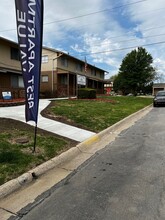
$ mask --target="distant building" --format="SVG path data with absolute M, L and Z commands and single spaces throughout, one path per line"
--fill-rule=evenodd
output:
M 153 85 L 153 89 L 152 94 L 155 95 L 158 91 L 163 90 L 165 90 L 165 83 L 156 83 L 154 84 Z
M 113 90 L 113 82 L 109 80 L 106 80 L 104 86 L 104 90 L 105 92 L 104 93 L 108 95 L 110 95 Z

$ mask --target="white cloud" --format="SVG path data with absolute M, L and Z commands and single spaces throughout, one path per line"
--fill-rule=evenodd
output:
M 17 37 L 16 31 L 16 27 L 15 10 L 14 1 L 9 0 L 3 1 L 5 0 L 1 1 L 0 13 L 1 17 L 0 22 L 0 36 L 5 37 L 9 39 L 14 40 L 16 41 Z
M 77 52 L 81 53 L 85 51 L 76 43 L 75 45 L 71 45 L 71 49 L 72 49 Z
M 127 7 L 127 12 L 129 16 L 132 21 L 137 23 L 136 29 L 139 31 L 144 38 L 143 40 L 143 44 L 152 44 L 154 45 L 148 46 L 146 46 L 146 49 L 150 52 L 154 59 L 154 64 L 159 72 L 160 72 L 165 75 L 165 66 L 164 64 L 165 56 L 163 51 L 165 50 L 165 44 L 154 44 L 155 43 L 164 41 L 165 37 L 165 23 L 164 25 L 165 19 L 165 12 L 164 14 L 165 7 L 164 0 L 159 0 L 153 1 L 155 0 L 151 0 L 149 1 L 145 1 L 141 4 L 137 4 L 129 7 L 128 9 Z
M 57 31 L 63 32 L 64 36 L 66 36 L 67 32 L 78 31 L 81 33 L 85 30 L 98 29 L 98 25 L 92 25 L 93 23 L 104 22 L 104 14 L 102 13 L 94 14 L 90 17 L 90 13 L 95 12 L 100 10 L 101 0 L 90 0 L 92 1 L 85 0 L 81 1 L 73 0 L 68 3 L 69 2 L 65 0 L 57 1 L 47 0 L 45 6 L 45 23 L 48 23 L 45 25 L 45 29 L 47 32 L 47 29 L 52 31 L 56 33 L 56 37 L 58 38 L 59 36 L 59 32 Z
M 154 65 L 156 68 L 158 75 L 162 77 L 163 79 L 164 81 L 165 79 L 165 74 L 164 76 L 165 70 L 165 60 L 164 60 L 160 58 L 156 58 L 154 61 Z

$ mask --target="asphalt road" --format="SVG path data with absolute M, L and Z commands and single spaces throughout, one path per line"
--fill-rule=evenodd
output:
M 141 119 L 128 129 L 123 131 L 114 142 L 108 145 L 87 161 L 66 179 L 43 195 L 33 204 L 26 208 L 34 207 L 21 219 L 24 220 L 165 220 L 165 107 L 161 108 L 153 108 L 145 117 Z

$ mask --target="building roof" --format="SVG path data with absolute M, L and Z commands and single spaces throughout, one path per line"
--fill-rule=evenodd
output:
M 62 53 L 67 56 L 77 60 L 83 63 L 85 62 L 85 60 L 81 60 L 73 56 L 68 53 L 66 53 L 62 51 L 61 51 L 51 48 L 44 46 L 43 45 L 43 49 L 49 50 L 53 52 L 60 53 Z M 91 67 L 92 67 L 105 72 L 107 73 L 109 72 L 105 70 L 95 66 L 96 65 L 92 65 L 88 63 L 86 64 Z
M 165 87 L 165 83 L 155 83 L 154 82 L 153 87 Z
M 56 53 L 62 53 L 72 58 L 84 63 L 85 61 L 86 60 L 81 60 L 73 56 L 72 56 L 68 53 L 66 53 L 62 51 L 57 50 L 53 48 L 49 48 L 49 47 L 44 46 L 41 48 L 49 50 Z M 18 43 L 2 37 L 0 37 L 0 40 L 5 41 L 9 43 L 14 44 L 17 46 L 18 46 Z M 95 66 L 96 65 L 92 65 L 88 63 L 86 64 L 89 65 L 89 66 L 97 69 L 104 72 L 108 73 L 109 72 L 105 70 Z
M 5 41 L 9 43 L 14 44 L 17 46 L 18 46 L 18 43 L 8 39 L 4 38 L 0 36 L 0 41 Z

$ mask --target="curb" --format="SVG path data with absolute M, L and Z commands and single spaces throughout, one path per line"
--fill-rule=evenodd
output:
M 150 105 L 146 107 L 126 117 L 120 121 L 109 127 L 99 133 L 94 135 L 90 138 L 79 144 L 76 146 L 82 151 L 86 150 L 85 149 L 89 151 L 89 146 L 93 145 L 100 141 L 104 140 L 104 146 L 105 146 L 111 141 L 115 139 L 112 136 L 112 135 L 116 137 L 121 131 L 131 126 L 138 120 L 148 113 L 152 108 L 150 107 L 153 105 Z
M 71 160 L 78 156 L 82 153 L 88 154 L 88 158 L 94 154 L 99 150 L 103 148 L 112 141 L 114 141 L 117 135 L 123 130 L 133 125 L 134 123 L 145 115 L 152 109 L 150 105 L 134 113 L 113 125 L 104 130 L 99 133 L 94 135 L 76 146 L 61 154 L 40 165 L 33 169 L 23 174 L 17 178 L 10 181 L 0 186 L 0 199 L 3 198 L 31 182 L 48 171 L 54 168 L 59 166 L 59 165 Z

